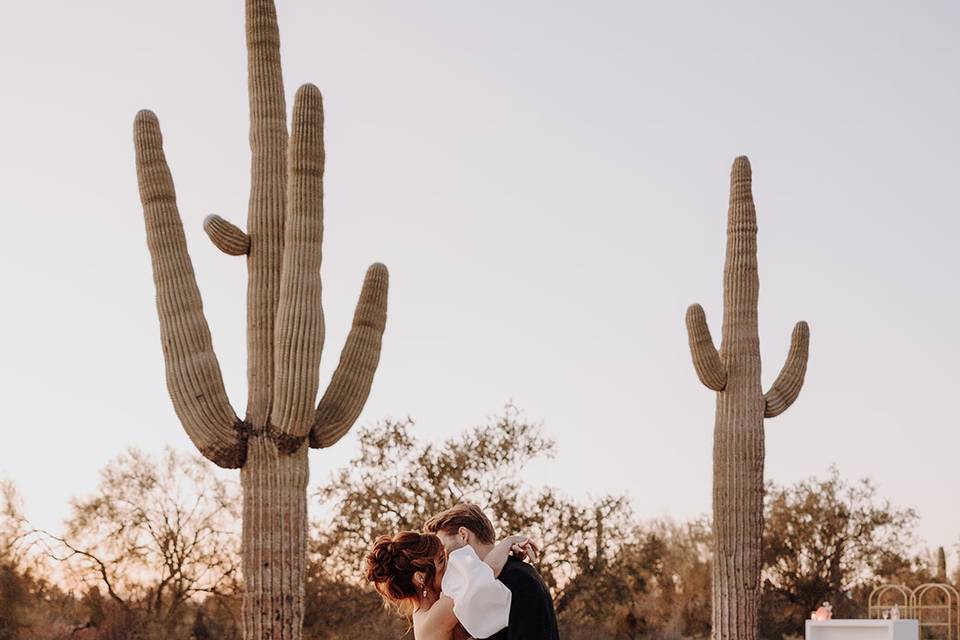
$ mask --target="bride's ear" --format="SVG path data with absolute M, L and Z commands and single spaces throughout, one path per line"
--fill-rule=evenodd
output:
M 412 581 L 415 587 L 419 590 L 423 590 L 425 586 L 425 574 L 422 570 L 414 573 L 412 577 Z

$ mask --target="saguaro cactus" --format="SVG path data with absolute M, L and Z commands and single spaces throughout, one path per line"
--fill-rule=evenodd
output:
M 798 397 L 806 371 L 809 336 L 808 324 L 799 321 L 793 330 L 790 350 L 785 365 L 769 391 L 762 392 L 758 324 L 757 222 L 751 190 L 751 168 L 747 157 L 738 157 L 732 167 L 727 233 L 727 246 L 724 270 L 724 305 L 721 346 L 719 352 L 714 345 L 702 307 L 696 304 L 687 308 L 686 321 L 694 366 L 700 381 L 718 394 L 714 432 L 713 503 L 714 549 L 712 611 L 714 638 L 721 640 L 753 640 L 757 639 L 763 517 L 764 417 L 774 417 L 786 410 Z
M 349 430 L 365 403 L 379 359 L 386 318 L 388 273 L 381 263 L 369 267 L 347 340 L 331 383 L 317 405 L 319 366 L 324 337 L 320 272 L 323 225 L 323 113 L 321 95 L 315 86 L 305 85 L 296 92 L 291 131 L 288 135 L 274 0 L 246 0 L 252 164 L 247 232 L 216 216 L 208 217 L 203 226 L 215 245 L 230 255 L 245 255 L 248 268 L 248 402 L 244 419 L 239 419 L 227 399 L 186 244 L 156 115 L 146 110 L 137 114 L 134 125 L 137 172 L 153 269 L 168 390 L 178 416 L 191 440 L 205 457 L 223 468 L 240 468 L 243 493 L 242 565 L 244 582 L 242 619 L 244 638 L 300 639 L 303 613 L 307 522 L 308 447 L 330 447 Z

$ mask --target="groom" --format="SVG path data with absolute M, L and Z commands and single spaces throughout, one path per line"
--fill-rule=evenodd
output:
M 454 599 L 454 612 L 466 630 L 477 638 L 489 638 L 493 640 L 559 640 L 556 617 L 551 597 L 541 576 L 533 566 L 515 557 L 510 557 L 497 578 L 509 591 L 504 598 L 494 591 L 486 594 L 471 592 L 471 572 L 490 569 L 480 561 L 490 552 L 496 541 L 492 523 L 478 506 L 470 504 L 459 504 L 429 519 L 424 527 L 425 531 L 436 534 L 443 543 L 448 555 L 448 568 L 443 581 L 443 591 Z M 482 579 L 475 584 L 485 584 Z

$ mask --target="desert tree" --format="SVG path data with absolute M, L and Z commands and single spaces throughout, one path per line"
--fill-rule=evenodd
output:
M 51 640 L 67 636 L 74 627 L 72 620 L 78 609 L 73 598 L 61 589 L 43 553 L 38 552 L 41 546 L 25 514 L 23 501 L 15 485 L 10 480 L 0 480 L 0 640 L 29 637 L 38 640 Z
M 837 617 L 860 617 L 866 615 L 866 602 L 869 591 L 880 582 L 901 581 L 914 586 L 933 577 L 931 568 L 913 553 L 917 543 L 914 533 L 918 515 L 911 509 L 898 507 L 879 495 L 874 484 L 868 479 L 851 482 L 845 481 L 834 466 L 825 478 L 810 477 L 787 487 L 769 484 L 765 504 L 763 591 L 761 626 L 764 637 L 777 638 L 798 633 L 812 610 L 824 601 L 831 601 Z
M 317 522 L 314 554 L 323 560 L 326 574 L 356 581 L 363 557 L 379 534 L 408 529 L 419 530 L 430 516 L 459 502 L 475 502 L 487 512 L 500 535 L 519 532 L 535 537 L 543 546 L 538 568 L 556 596 L 575 575 L 601 567 L 616 551 L 631 516 L 627 502 L 623 497 L 604 496 L 581 503 L 568 498 L 550 487 L 532 487 L 522 472 L 532 462 L 555 455 L 555 443 L 543 435 L 540 426 L 527 420 L 511 405 L 501 415 L 437 444 L 417 439 L 413 420 L 385 421 L 359 431 L 359 454 L 316 491 L 323 515 Z
M 0 483 L 0 640 L 17 638 L 28 624 L 27 619 L 31 596 L 27 577 L 24 573 L 24 541 L 28 533 L 21 499 L 14 484 L 4 478 Z
M 218 478 L 201 457 L 180 454 L 168 448 L 158 460 L 134 449 L 126 451 L 101 470 L 98 488 L 92 495 L 72 500 L 71 513 L 61 534 L 39 531 L 50 555 L 62 562 L 69 582 L 102 591 L 115 608 L 172 631 L 183 616 L 188 602 L 209 596 L 231 598 L 239 593 L 239 492 L 234 483 Z
M 572 639 L 667 638 L 699 638 L 710 633 L 711 534 L 708 522 L 702 518 L 687 523 L 659 520 L 633 523 L 625 533 L 623 542 L 607 562 L 580 574 L 565 588 L 557 602 L 558 616 L 565 636 Z

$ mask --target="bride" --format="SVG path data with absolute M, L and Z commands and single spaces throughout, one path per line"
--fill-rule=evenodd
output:
M 366 558 L 365 579 L 372 582 L 386 604 L 411 621 L 415 640 L 463 640 L 470 637 L 459 623 L 454 611 L 454 600 L 442 593 L 441 584 L 447 565 L 447 557 L 441 540 L 434 534 L 405 531 L 392 536 L 380 536 Z M 509 536 L 494 546 L 482 561 L 492 572 L 492 578 L 498 576 L 512 553 L 522 554 L 531 541 L 525 536 Z M 491 589 L 500 589 L 504 594 L 509 609 L 510 593 L 503 584 L 489 579 Z

